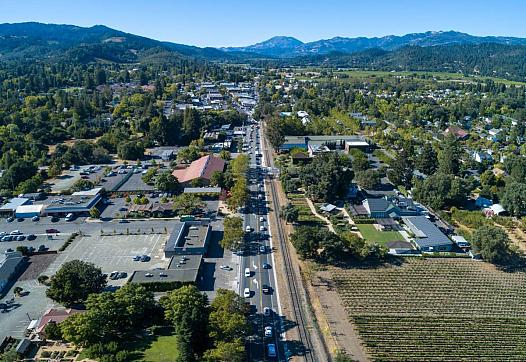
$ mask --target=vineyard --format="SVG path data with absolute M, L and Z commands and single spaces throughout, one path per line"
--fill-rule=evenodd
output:
M 402 265 L 367 269 L 348 269 L 332 268 L 331 272 L 346 308 L 373 360 L 378 361 L 522 361 L 526 360 L 526 340 L 524 333 L 526 326 L 526 272 L 504 273 L 485 263 L 459 259 L 407 259 Z

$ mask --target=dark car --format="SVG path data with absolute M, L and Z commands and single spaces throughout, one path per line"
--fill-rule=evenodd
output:
M 263 263 L 263 269 L 271 269 L 271 265 L 267 263 Z
M 55 216 L 54 215 L 51 219 L 51 222 L 58 222 L 60 220 L 59 217 Z
M 32 234 L 28 234 L 30 235 L 27 235 L 27 240 L 32 240 L 36 239 L 36 235 Z
M 146 255 L 142 255 L 140 259 L 141 262 L 146 262 L 150 260 L 150 257 Z
M 44 245 L 40 245 L 38 248 L 38 250 L 39 252 L 46 251 L 48 248 Z
M 264 294 L 270 294 L 271 292 L 271 287 L 267 285 L 263 284 L 265 285 L 262 285 L 262 290 Z
M 58 230 L 54 228 L 49 228 L 51 229 L 46 229 L 46 233 L 51 234 L 55 233 L 59 233 L 59 230 Z

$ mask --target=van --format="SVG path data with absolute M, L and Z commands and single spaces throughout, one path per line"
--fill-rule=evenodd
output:
M 245 268 L 245 269 L 244 273 L 245 277 L 249 277 L 251 276 L 251 272 L 249 268 Z
M 65 218 L 66 221 L 72 221 L 74 218 L 74 214 L 72 213 L 68 213 Z

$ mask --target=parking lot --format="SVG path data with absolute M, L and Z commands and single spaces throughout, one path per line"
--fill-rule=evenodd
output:
M 169 260 L 164 258 L 163 248 L 168 236 L 167 234 L 150 234 L 148 235 L 120 235 L 102 236 L 98 235 L 79 237 L 62 253 L 58 257 L 50 266 L 46 272 L 50 275 L 54 274 L 60 267 L 64 263 L 71 260 L 81 260 L 92 263 L 101 268 L 103 272 L 109 274 L 114 271 L 125 272 L 128 276 L 115 280 L 108 280 L 108 285 L 123 285 L 134 270 L 148 270 L 158 268 L 166 268 L 168 264 Z M 137 255 L 147 255 L 151 258 L 148 262 L 134 261 L 133 257 Z
M 154 190 L 154 186 L 146 184 L 142 179 L 142 173 L 135 173 L 130 176 L 130 177 L 118 190 L 118 191 L 123 192 L 134 192 L 141 191 L 145 192 Z
M 55 251 L 59 249 L 64 243 L 70 234 L 53 234 L 48 236 L 46 235 L 34 235 L 37 237 L 33 240 L 29 240 L 26 238 L 22 241 L 8 241 L 0 242 L 0 253 L 3 253 L 9 249 L 15 250 L 19 246 L 24 246 L 38 250 L 40 245 L 45 245 L 47 251 Z

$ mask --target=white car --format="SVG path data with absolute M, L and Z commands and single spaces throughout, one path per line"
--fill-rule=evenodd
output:
M 262 232 L 266 230 L 266 227 L 262 225 L 260 227 L 260 232 Z
M 243 296 L 246 298 L 249 298 L 251 294 L 250 289 L 248 288 L 244 288 Z
M 264 222 L 265 221 L 264 217 L 260 216 L 259 220 L 260 222 Z
M 249 226 L 246 226 L 245 231 L 248 233 L 250 233 L 252 230 L 253 229 Z
M 245 277 L 249 277 L 251 276 L 251 272 L 249 268 L 245 268 L 244 273 Z
M 271 309 L 269 307 L 265 307 L 263 311 L 264 312 L 264 316 L 269 317 L 271 314 Z
M 225 270 L 228 271 L 232 269 L 227 265 L 220 265 L 220 268 L 221 270 Z
M 265 337 L 272 337 L 272 326 L 266 326 L 264 329 L 264 333 Z
M 18 235 L 23 234 L 18 230 L 14 230 L 10 232 L 10 235 Z

